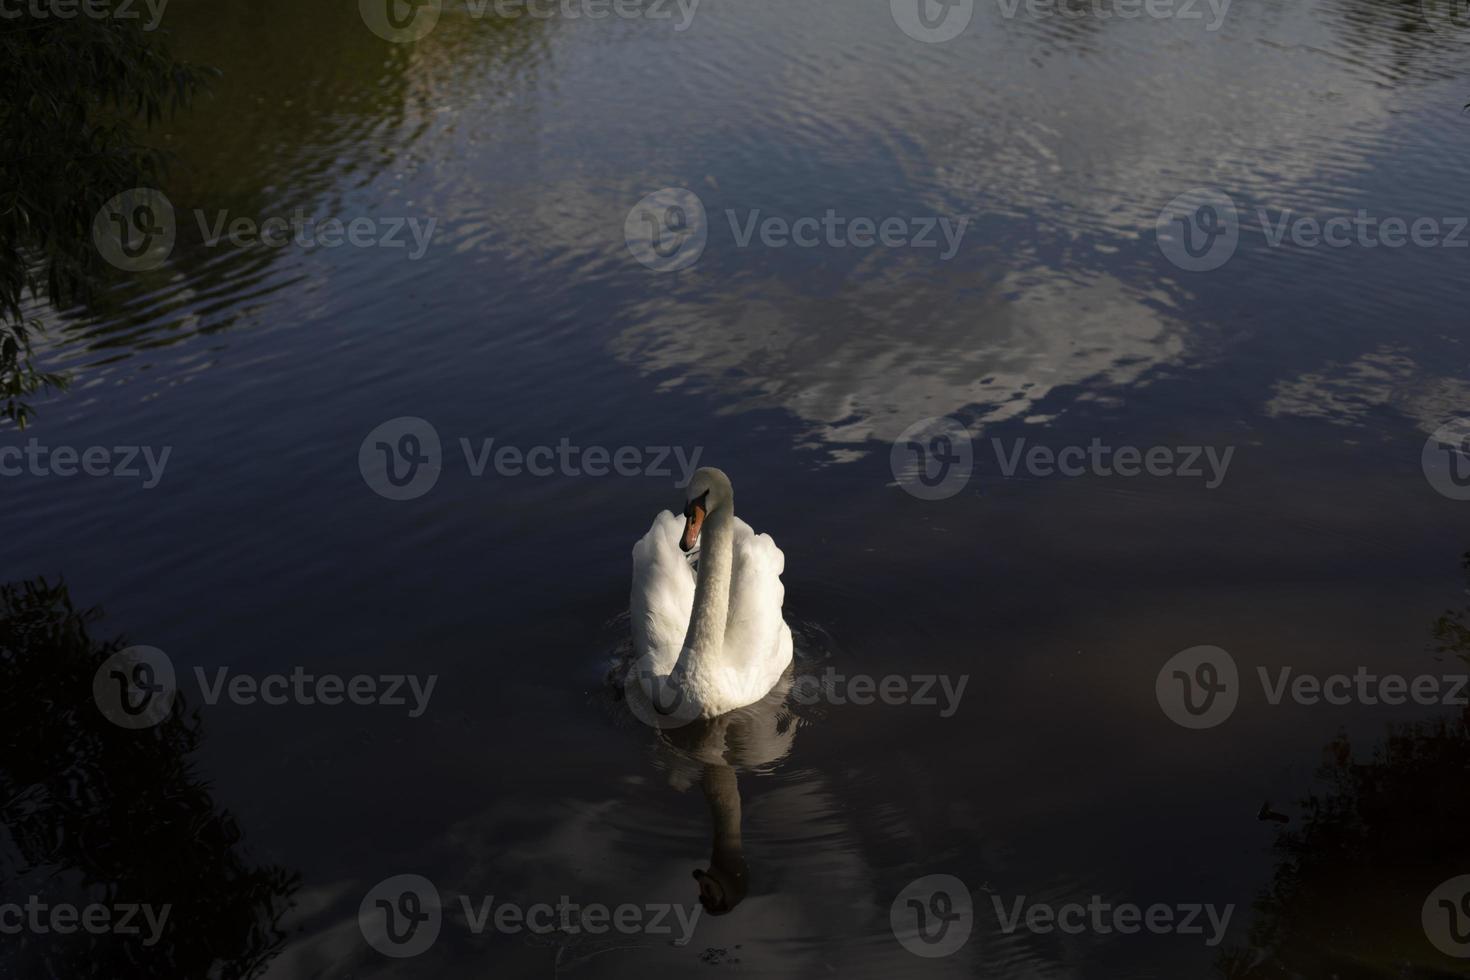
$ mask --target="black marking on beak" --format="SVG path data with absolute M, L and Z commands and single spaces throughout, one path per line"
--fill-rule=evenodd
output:
M 687 501 L 682 515 L 687 519 L 692 518 L 695 506 L 708 512 L 707 504 L 708 490 L 707 490 L 697 498 Z

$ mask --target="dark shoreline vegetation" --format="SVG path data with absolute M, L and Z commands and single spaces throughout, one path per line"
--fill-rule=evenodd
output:
M 1249 946 L 1222 953 L 1217 966 L 1225 980 L 1263 980 L 1280 977 L 1377 977 L 1390 975 L 1425 979 L 1453 975 L 1420 963 L 1424 935 L 1418 920 L 1404 911 L 1414 909 L 1451 868 L 1470 868 L 1470 844 L 1464 830 L 1470 823 L 1470 710 L 1468 706 L 1455 715 L 1417 723 L 1395 725 L 1363 755 L 1344 734 L 1326 745 L 1317 778 L 1321 786 L 1299 802 L 1301 827 L 1283 828 L 1273 848 L 1280 859 L 1271 886 L 1255 901 Z M 1435 649 L 1470 667 L 1470 607 L 1446 611 L 1433 626 Z M 1462 563 L 1470 585 L 1469 552 Z
M 243 835 L 233 815 L 219 807 L 191 760 L 205 736 L 199 712 L 179 703 L 165 723 L 138 732 L 120 728 L 97 712 L 93 697 L 94 673 L 127 643 L 120 639 L 99 640 L 92 634 L 102 611 L 75 607 L 66 583 L 38 579 L 0 584 L 0 788 L 0 824 L 11 844 L 4 869 L 8 888 L 118 907 L 144 905 L 169 911 L 168 942 L 142 944 L 118 933 L 89 936 L 85 941 L 59 943 L 44 935 L 6 936 L 6 963 L 24 977 L 217 977 L 221 980 L 246 980 L 261 974 L 286 941 L 280 922 L 301 882 L 298 875 L 282 867 L 256 865 L 244 854 Z
M 24 428 L 32 413 L 27 398 L 68 385 L 65 378 L 33 364 L 33 346 L 40 319 L 30 314 L 30 303 L 42 299 L 57 310 L 92 301 L 106 280 L 106 266 L 93 242 L 93 222 L 104 203 L 123 191 L 155 182 L 167 165 L 167 154 L 146 142 L 148 129 L 190 103 L 216 72 L 172 58 L 165 31 L 147 31 L 140 20 L 114 16 L 0 18 L 0 90 L 10 94 L 0 102 L 0 418 Z M 97 0 L 113 11 L 127 0 Z

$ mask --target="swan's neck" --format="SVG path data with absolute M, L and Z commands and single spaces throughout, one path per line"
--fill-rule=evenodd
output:
M 712 867 L 721 868 L 732 874 L 744 873 L 741 831 L 741 801 L 734 770 L 727 766 L 710 766 L 703 775 L 702 786 L 711 810 L 713 824 Z
M 701 546 L 692 613 L 678 666 L 687 672 L 716 661 L 721 655 L 729 611 L 734 539 L 734 524 L 733 509 L 727 504 L 710 513 L 701 530 Z

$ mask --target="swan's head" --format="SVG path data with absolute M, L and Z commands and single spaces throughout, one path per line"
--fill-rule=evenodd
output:
M 721 508 L 733 507 L 733 491 L 729 479 L 721 470 L 707 467 L 696 471 L 687 487 L 684 514 L 686 525 L 680 545 L 684 552 L 689 552 L 696 544 L 704 521 L 709 514 Z
M 700 903 L 708 914 L 717 916 L 729 913 L 745 898 L 747 891 L 746 867 L 743 858 L 738 858 L 725 867 L 714 865 L 707 871 L 699 869 L 693 870 L 693 876 L 698 882 Z

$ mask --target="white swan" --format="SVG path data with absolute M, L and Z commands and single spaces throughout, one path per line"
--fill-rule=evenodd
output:
M 734 514 L 733 491 L 728 477 L 719 469 L 703 468 L 695 472 L 687 490 L 684 522 L 669 512 L 658 513 L 649 532 L 634 546 L 630 614 L 638 683 L 627 684 L 630 698 L 642 694 L 660 714 L 677 724 L 717 716 L 759 701 L 779 683 L 793 658 L 792 633 L 782 617 L 784 556 L 769 534 L 757 534 Z M 697 575 L 684 555 L 700 542 Z

